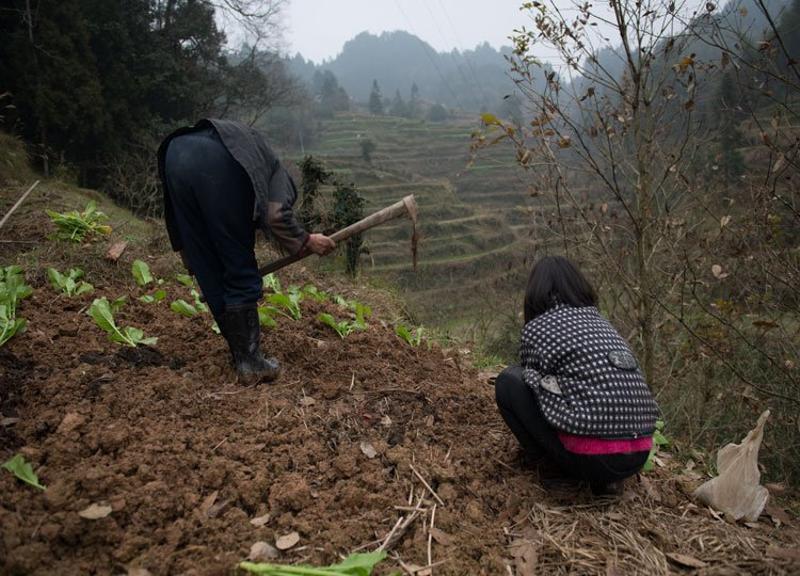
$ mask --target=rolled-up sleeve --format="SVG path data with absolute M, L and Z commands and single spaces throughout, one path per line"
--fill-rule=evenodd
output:
M 267 220 L 271 236 L 278 241 L 281 246 L 293 255 L 299 253 L 304 247 L 308 239 L 309 235 L 297 219 L 293 207 L 297 197 L 297 190 L 290 176 L 280 163 L 276 161 L 268 187 Z

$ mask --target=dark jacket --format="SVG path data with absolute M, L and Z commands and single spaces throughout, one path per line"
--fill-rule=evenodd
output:
M 292 208 L 297 198 L 297 189 L 292 179 L 261 134 L 251 127 L 234 121 L 213 119 L 202 119 L 193 126 L 178 129 L 165 138 L 158 150 L 158 169 L 164 195 L 165 217 L 167 229 L 173 250 L 178 251 L 182 248 L 167 188 L 164 170 L 166 151 L 171 140 L 177 136 L 210 127 L 216 131 L 225 147 L 246 172 L 250 178 L 255 196 L 254 220 L 268 238 L 273 237 L 291 254 L 297 254 L 305 245 L 309 235 L 297 220 Z
M 645 382 L 636 360 L 626 342 L 595 307 L 575 307 L 559 304 L 528 322 L 522 332 L 520 352 L 524 380 L 536 396 L 546 420 L 555 428 L 566 433 L 609 439 L 631 439 L 643 436 L 652 435 L 659 412 L 656 402 Z

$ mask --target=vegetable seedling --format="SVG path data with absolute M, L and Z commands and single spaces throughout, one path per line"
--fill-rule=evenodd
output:
M 207 306 L 203 301 L 200 294 L 196 289 L 192 288 L 190 293 L 193 298 L 194 302 L 194 306 L 198 312 L 204 313 L 208 313 L 209 310 Z
M 275 328 L 277 325 L 277 323 L 273 316 L 274 313 L 276 313 L 275 308 L 267 306 L 258 306 L 258 312 L 259 322 L 261 326 L 268 328 Z
M 326 313 L 320 313 L 317 318 L 321 323 L 330 327 L 343 339 L 344 338 L 357 330 L 362 330 L 363 328 L 359 327 L 356 322 L 351 322 L 346 320 L 338 321 L 330 314 Z
M 664 425 L 664 421 L 658 420 L 656 423 L 656 428 L 653 435 L 653 445 L 646 461 L 642 469 L 643 472 L 651 472 L 654 468 L 654 460 L 661 446 L 669 446 L 669 441 L 663 433 Z
M 101 223 L 108 218 L 104 213 L 96 209 L 96 202 L 90 201 L 81 213 L 75 210 L 63 213 L 47 210 L 46 212 L 57 229 L 56 236 L 60 239 L 78 243 L 97 235 L 107 235 L 111 233 L 111 227 Z
M 176 280 L 182 285 L 189 288 L 193 287 L 194 283 L 192 276 L 185 274 L 176 274 Z
M 355 323 L 359 330 L 364 330 L 367 328 L 366 319 L 372 316 L 372 311 L 371 307 L 356 301 L 351 301 L 350 303 L 355 313 Z
M 167 294 L 165 290 L 161 289 L 156 291 L 151 294 L 147 294 L 139 297 L 139 301 L 144 303 L 149 304 L 157 303 L 162 301 L 166 298 Z
M 16 334 L 21 333 L 26 328 L 26 321 L 16 316 L 18 302 L 32 294 L 32 288 L 25 284 L 25 279 L 20 266 L 8 266 L 0 268 L 0 346 L 2 346 Z
M 113 315 L 112 306 L 105 297 L 95 299 L 89 309 L 88 313 L 99 327 L 108 333 L 108 336 L 111 341 L 134 347 L 140 345 L 154 346 L 157 342 L 157 337 L 149 337 L 145 338 L 142 330 L 134 327 L 129 327 L 121 328 L 116 325 Z
M 263 288 L 272 290 L 274 293 L 278 294 L 282 293 L 281 285 L 279 279 L 273 274 L 275 273 L 271 273 L 264 276 L 262 282 Z
M 418 327 L 414 330 L 402 324 L 398 324 L 395 329 L 396 335 L 402 339 L 412 347 L 417 347 L 421 344 L 424 330 L 422 327 Z
M 126 303 L 127 305 L 128 297 L 126 296 L 122 296 L 117 298 L 110 302 L 110 306 L 112 313 L 116 313 L 122 310 Z
M 317 302 L 323 302 L 328 301 L 330 297 L 328 293 L 320 290 L 313 284 L 306 284 L 302 289 L 303 295 L 309 297 Z
M 137 259 L 133 263 L 131 269 L 132 274 L 138 286 L 143 287 L 154 282 L 154 279 L 150 271 L 149 265 L 145 262 Z
M 172 311 L 177 313 L 188 318 L 191 318 L 195 316 L 199 313 L 196 307 L 182 299 L 178 299 L 170 304 L 170 308 Z
M 7 266 L 0 269 L 0 303 L 8 306 L 11 311 L 12 315 L 16 312 L 17 303 L 21 300 L 30 296 L 33 291 L 31 287 L 25 283 L 25 279 L 21 267 L 17 266 Z
M 34 472 L 30 463 L 29 464 L 21 454 L 18 454 L 2 464 L 2 468 L 7 470 L 12 473 L 15 477 L 28 484 L 41 490 L 45 490 L 47 488 L 40 484 L 38 477 Z
M 295 565 L 260 563 L 243 562 L 239 564 L 240 568 L 257 575 L 268 576 L 370 576 L 376 565 L 386 558 L 386 551 L 361 554 L 352 554 L 340 563 L 324 567 L 315 567 L 300 565 Z
M 17 318 L 10 307 L 4 304 L 0 304 L 0 347 L 18 333 L 23 332 L 26 326 L 26 320 L 21 318 Z
M 302 316 L 299 304 L 302 299 L 302 295 L 299 291 L 287 294 L 272 294 L 267 296 L 266 300 L 272 307 L 275 311 L 294 320 L 299 320 Z
M 83 270 L 76 268 L 71 269 L 67 274 L 62 274 L 53 268 L 48 268 L 47 274 L 51 284 L 56 290 L 59 290 L 69 297 L 79 296 L 93 291 L 93 286 L 87 282 L 80 280 L 84 274 Z

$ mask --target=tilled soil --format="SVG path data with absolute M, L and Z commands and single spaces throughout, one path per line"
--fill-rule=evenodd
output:
M 274 544 L 277 537 L 297 531 L 300 543 L 279 555 L 280 562 L 330 563 L 358 548 L 373 550 L 413 504 L 425 510 L 399 538 L 381 572 L 436 563 L 434 574 L 509 574 L 522 566 L 519 542 L 527 542 L 537 573 L 657 574 L 686 569 L 693 559 L 700 573 L 790 573 L 798 569 L 789 552 L 797 543 L 797 532 L 766 517 L 749 527 L 731 524 L 694 504 L 688 495 L 691 483 L 664 470 L 629 482 L 623 498 L 597 501 L 581 486 L 540 477 L 539 471 L 522 461 L 497 412 L 486 376 L 466 367 L 463 356 L 436 347 L 410 348 L 376 317 L 368 330 L 342 339 L 314 319 L 323 310 L 342 318 L 345 312 L 333 304 L 304 301 L 302 321 L 280 320 L 277 328 L 264 332 L 263 347 L 282 361 L 283 372 L 277 383 L 254 385 L 236 380 L 223 339 L 211 331 L 208 315 L 187 320 L 170 311 L 167 302 L 187 294 L 175 284 L 166 302 L 149 306 L 135 300 L 141 292 L 121 284 L 100 291 L 111 298 L 129 292 L 129 302 L 117 318 L 121 325 L 135 325 L 159 339 L 155 348 L 128 349 L 109 341 L 84 312 L 93 296 L 70 300 L 41 285 L 22 306 L 21 315 L 29 320 L 28 330 L 0 349 L 0 412 L 20 421 L 0 427 L 0 459 L 20 451 L 32 462 L 47 490 L 41 493 L 0 472 L 0 574 L 127 574 L 140 567 L 154 574 L 232 574 L 257 540 Z M 94 521 L 77 514 L 92 504 L 111 506 L 110 515 Z M 412 468 L 436 491 L 439 504 Z M 268 515 L 268 522 L 256 527 L 250 520 Z M 435 539 L 429 536 L 434 504 Z

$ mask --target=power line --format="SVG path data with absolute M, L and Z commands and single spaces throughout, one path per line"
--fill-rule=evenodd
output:
M 423 51 L 430 61 L 442 82 L 446 87 L 457 104 L 461 109 L 465 109 L 465 108 L 458 97 L 456 93 L 452 88 L 442 73 L 437 63 L 428 51 L 423 46 Z M 396 6 L 406 21 L 412 33 L 416 35 L 416 31 L 408 16 L 401 6 L 398 0 L 393 0 Z
M 449 26 L 458 45 L 463 50 L 462 54 L 466 62 L 471 74 L 483 97 L 488 105 L 488 100 L 474 68 L 469 58 L 466 54 L 465 46 L 459 36 L 451 18 L 450 18 L 449 13 L 445 7 L 442 0 L 437 0 L 441 10 L 444 14 Z
M 474 85 L 465 75 L 454 54 L 450 51 L 450 56 L 461 79 L 469 88 L 474 99 L 476 96 Z M 447 41 L 443 32 L 428 2 L 423 2 L 438 32 L 440 37 L 445 44 Z M 484 101 L 486 95 L 482 94 Z M 482 88 L 480 85 L 479 87 L 482 93 Z

